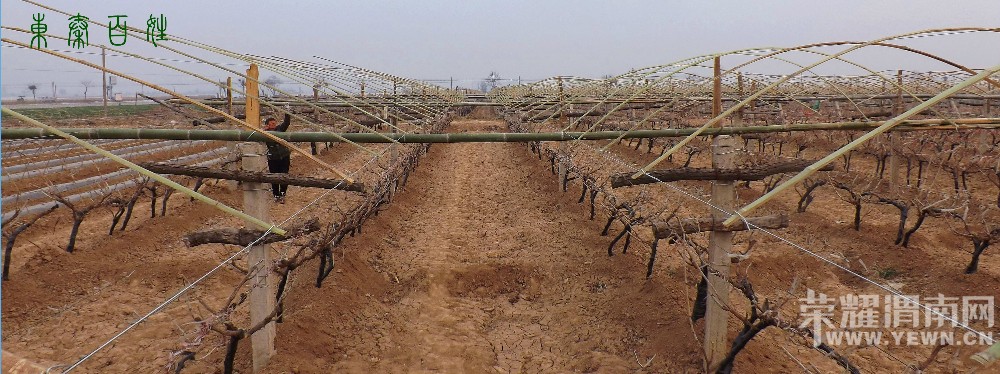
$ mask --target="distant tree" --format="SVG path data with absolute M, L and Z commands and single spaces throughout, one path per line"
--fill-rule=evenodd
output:
M 263 82 L 267 85 L 265 86 L 269 91 L 271 97 L 277 96 L 277 86 L 283 83 L 281 79 L 273 75 L 269 77 Z
M 238 82 L 241 88 L 241 91 L 243 91 L 245 95 L 246 91 L 246 80 L 241 78 L 242 79 L 238 79 Z
M 500 75 L 497 72 L 493 71 L 480 83 L 480 90 L 484 92 L 488 92 L 498 87 L 499 83 L 498 83 L 501 79 Z
M 87 98 L 88 91 L 89 87 L 94 83 L 92 81 L 88 80 L 84 80 L 80 82 L 84 87 L 84 94 L 86 100 Z
M 38 88 L 37 84 L 33 83 L 32 83 L 28 85 L 28 89 L 32 92 L 33 100 L 36 100 L 36 91 Z
M 312 87 L 314 91 L 321 95 L 324 88 L 329 86 L 329 83 L 327 82 L 325 77 L 321 76 L 315 76 L 315 82 Z M 364 91 L 364 81 L 362 78 L 361 85 L 361 90 Z

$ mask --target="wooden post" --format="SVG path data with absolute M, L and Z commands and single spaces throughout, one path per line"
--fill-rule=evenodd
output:
M 733 232 L 723 231 L 712 231 L 710 235 L 709 250 L 709 265 L 713 271 L 708 275 L 708 291 L 704 347 L 708 360 L 710 372 L 714 372 L 719 363 L 724 359 L 729 350 L 728 337 L 728 327 L 729 313 L 723 306 L 728 306 L 731 287 L 728 281 Z M 723 135 L 713 138 L 713 168 L 734 168 L 734 157 L 738 142 L 736 137 Z M 735 186 L 733 181 L 713 181 L 711 201 L 715 206 L 728 211 L 735 209 Z M 712 209 L 713 220 L 720 221 L 727 219 L 730 214 Z
M 728 306 L 731 287 L 728 280 L 733 232 L 713 231 L 710 233 L 709 252 L 709 264 L 711 271 L 708 277 L 708 296 L 706 306 L 704 348 L 708 363 L 709 372 L 714 372 L 729 351 L 728 336 L 728 327 L 729 313 L 723 306 Z M 713 168 L 734 168 L 735 150 L 738 142 L 736 138 L 726 135 L 713 138 Z M 735 207 L 735 186 L 733 181 L 715 181 L 712 186 L 711 197 L 712 205 L 731 212 Z M 713 115 L 718 116 L 721 112 L 721 75 L 720 61 L 718 56 L 715 60 L 715 79 L 713 93 Z M 725 220 L 731 214 L 713 209 L 711 213 L 714 220 Z
M 898 147 L 898 138 L 902 133 L 893 134 L 888 132 L 890 152 L 889 160 L 889 164 L 890 190 L 899 187 L 900 169 L 901 163 L 898 155 L 896 151 Z M 903 84 L 902 70 L 897 70 L 897 93 L 892 113 L 894 117 L 904 112 L 903 95 L 902 83 Z
M 714 69 L 713 92 L 713 96 L 712 113 L 713 117 L 718 116 L 722 112 L 721 83 L 721 66 L 720 57 L 714 57 Z
M 226 84 L 226 90 L 227 114 L 234 115 L 233 102 L 232 77 L 227 77 Z M 227 154 L 235 154 L 238 150 L 236 142 L 227 142 L 226 144 Z M 239 181 L 228 181 L 227 185 L 234 190 L 239 186 Z
M 227 100 L 227 113 L 231 115 L 233 114 L 233 106 L 232 81 L 232 77 L 228 77 L 226 82 L 227 86 L 226 90 Z
M 313 98 L 314 102 L 318 103 L 320 96 L 319 87 L 318 83 L 317 85 L 313 86 Z M 319 153 L 318 145 L 315 141 L 310 143 L 313 156 Z M 320 114 L 320 110 L 313 110 L 313 120 L 317 123 L 319 123 Z M 363 81 L 362 83 L 362 94 L 363 92 Z
M 103 116 L 107 116 L 107 98 L 108 94 L 107 85 L 107 74 L 106 70 L 102 70 L 102 88 Z M 101 50 L 102 64 L 102 68 L 106 69 L 106 49 L 102 46 Z
M 256 266 L 254 277 L 250 284 L 250 324 L 255 325 L 266 318 L 275 307 L 273 277 L 270 276 L 272 261 L 268 244 L 251 246 L 248 256 L 248 266 Z M 261 372 L 275 352 L 274 344 L 275 334 L 275 325 L 272 321 L 251 336 L 253 368 L 254 373 Z M 268 193 L 263 183 L 243 183 L 244 213 L 268 221 Z M 260 128 L 260 109 L 258 84 L 259 72 L 256 64 L 251 64 L 247 72 L 246 93 L 246 122 L 252 126 Z M 264 143 L 256 143 L 244 144 L 242 165 L 243 171 L 262 172 L 266 170 L 265 148 Z
M 737 72 L 737 80 L 738 86 L 739 96 L 741 100 L 745 97 L 744 82 L 743 77 L 741 72 Z
M 564 93 L 564 84 L 561 76 L 557 78 L 558 85 L 559 119 L 557 122 L 559 126 L 565 128 L 568 124 L 564 109 L 565 98 Z M 557 175 L 558 177 L 557 184 L 559 191 L 563 191 L 563 185 L 567 175 L 567 170 L 557 157 L 556 161 L 557 165 Z M 568 146 L 566 142 L 562 142 L 557 146 L 561 152 L 568 152 Z
M 563 81 L 561 77 L 557 77 L 558 86 L 559 118 L 560 127 L 561 126 L 565 127 L 567 124 L 567 122 L 564 110 L 564 104 L 565 100 L 564 91 L 564 86 Z

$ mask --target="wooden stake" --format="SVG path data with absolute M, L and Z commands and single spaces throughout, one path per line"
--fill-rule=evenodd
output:
M 558 87 L 559 114 L 560 126 L 565 127 L 567 124 L 567 120 L 564 111 L 565 94 L 564 85 L 562 77 L 557 77 Z
M 564 85 L 561 76 L 557 78 L 558 83 L 559 117 L 559 126 L 565 128 L 568 123 L 564 108 L 565 97 L 564 92 Z M 557 157 L 556 161 L 557 165 L 557 184 L 559 191 L 562 191 L 564 182 L 567 176 L 567 170 L 561 161 Z M 559 150 L 564 152 L 568 152 L 567 143 L 560 143 L 558 146 Z
M 711 271 L 708 275 L 708 296 L 706 306 L 704 348 L 708 363 L 709 372 L 714 372 L 729 351 L 728 336 L 728 328 L 729 312 L 724 309 L 728 307 L 731 287 L 728 281 L 733 232 L 714 231 L 710 233 L 709 252 L 709 264 Z M 736 149 L 738 142 L 736 137 L 724 135 L 713 138 L 713 168 L 733 168 Z M 712 188 L 711 203 L 717 207 L 730 212 L 735 207 L 735 186 L 733 181 L 714 181 Z M 715 82 L 713 91 L 713 116 L 718 116 L 721 112 L 721 77 L 720 58 L 715 58 Z M 711 213 L 714 220 L 725 220 L 730 214 L 713 209 Z
M 731 287 L 728 281 L 733 232 L 723 231 L 712 231 L 710 235 L 709 252 L 709 264 L 712 270 L 708 277 L 708 292 L 704 347 L 709 364 L 709 371 L 714 372 L 719 363 L 726 357 L 729 347 L 727 336 L 729 313 L 725 308 L 729 303 L 729 295 Z M 734 154 L 737 144 L 736 137 L 724 135 L 716 137 L 713 141 L 713 163 L 715 167 L 730 168 L 734 166 Z M 712 187 L 711 203 L 717 207 L 730 211 L 734 209 L 735 189 L 733 181 L 715 181 Z M 720 222 L 728 218 L 729 214 L 712 209 L 712 218 Z
M 251 246 L 248 255 L 248 265 L 257 266 L 251 283 L 250 300 L 250 325 L 256 325 L 268 316 L 275 306 L 273 281 L 270 276 L 272 263 L 269 244 Z M 275 352 L 274 344 L 275 334 L 275 326 L 272 321 L 251 336 L 253 373 L 261 372 Z M 268 192 L 263 183 L 245 182 L 243 186 L 244 212 L 261 220 L 268 220 Z M 258 82 L 259 72 L 256 64 L 251 64 L 247 71 L 246 94 L 246 122 L 255 128 L 260 128 L 260 108 Z M 242 171 L 253 172 L 265 172 L 267 163 L 265 158 L 266 147 L 260 143 L 243 144 Z
M 899 187 L 900 169 L 901 163 L 899 159 L 900 158 L 896 151 L 898 147 L 898 138 L 901 134 L 888 134 L 890 151 L 889 162 L 890 190 Z M 903 90 L 902 86 L 903 82 L 902 74 L 903 70 L 897 70 L 897 94 L 893 108 L 893 117 L 897 116 L 903 112 Z
M 102 69 L 102 86 L 103 116 L 107 117 L 107 98 L 108 94 L 107 85 L 107 72 Z M 106 49 L 102 46 L 101 51 L 102 65 L 106 70 Z
M 713 117 L 718 115 L 722 112 L 721 83 L 721 66 L 720 57 L 714 57 L 714 69 L 713 92 L 713 98 L 712 109 Z
M 319 92 L 320 85 L 318 84 L 313 87 L 313 100 L 318 103 L 320 98 L 320 90 Z M 315 123 L 319 123 L 320 113 L 318 110 L 314 110 L 313 113 L 313 118 L 312 118 Z M 311 142 L 311 146 L 314 155 L 318 153 L 319 150 L 316 142 Z M 362 83 L 362 92 L 363 90 L 363 81 Z
M 743 77 L 741 72 L 737 72 L 737 81 L 738 85 L 739 99 L 742 100 L 745 98 L 744 82 Z M 742 121 L 744 113 L 745 107 L 741 107 L 736 113 L 736 116 Z
M 227 77 L 226 84 L 226 90 L 227 114 L 234 116 L 233 103 L 232 77 Z M 227 142 L 226 147 L 227 153 L 234 154 L 237 150 L 237 143 L 233 142 Z M 239 183 L 238 181 L 229 181 L 229 186 L 234 190 L 238 187 Z M 246 118 L 244 115 L 244 119 Z M 226 118 L 222 118 L 223 120 Z
M 233 114 L 233 100 L 232 81 L 232 77 L 227 77 L 227 83 L 226 81 L 227 87 L 226 91 L 227 97 L 227 113 L 231 115 Z

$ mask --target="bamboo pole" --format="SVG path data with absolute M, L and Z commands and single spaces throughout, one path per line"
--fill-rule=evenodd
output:
M 684 137 L 696 132 L 696 128 L 678 129 L 582 132 L 498 133 L 382 133 L 378 134 L 360 133 L 295 132 L 287 133 L 270 133 L 289 142 L 340 142 L 342 138 L 357 143 L 443 143 L 561 141 L 590 140 L 607 140 L 620 138 L 659 138 Z M 259 131 L 220 130 L 153 129 L 144 128 L 62 128 L 57 129 L 81 139 L 150 139 L 173 140 L 207 140 L 241 142 L 264 142 L 269 140 Z M 705 136 L 814 131 L 863 131 L 875 129 L 887 122 L 844 122 L 716 128 L 707 129 L 698 135 Z M 971 118 L 953 120 L 935 119 L 902 121 L 887 131 L 947 131 L 983 129 L 1000 129 L 1000 118 Z M 16 128 L 2 127 L 0 131 L 0 137 L 9 140 L 59 138 L 48 130 L 36 128 Z
M 993 364 L 998 360 L 1000 360 L 1000 343 L 995 343 L 987 349 L 973 355 L 970 358 L 975 361 L 984 366 L 988 366 Z
M 222 111 L 196 101 L 186 96 L 163 87 L 126 74 L 121 73 L 92 63 L 84 60 L 75 58 L 61 53 L 46 49 L 40 49 L 40 51 L 93 68 L 112 73 L 118 76 L 149 87 L 168 94 L 191 104 L 195 105 L 219 115 L 243 127 L 255 130 L 246 122 L 236 118 Z M 262 134 L 272 141 L 277 142 L 302 155 L 317 163 L 324 168 L 329 170 L 346 180 L 353 182 L 353 179 L 332 166 L 315 157 L 308 152 L 303 150 L 272 134 L 265 132 L 257 132 Z M 29 45 L 6 38 L 0 38 L 0 41 L 27 48 L 31 48 Z
M 920 113 L 941 101 L 970 86 L 1000 71 L 1000 64 L 986 69 L 962 82 L 951 87 L 928 100 L 893 118 L 874 129 L 828 155 L 802 171 L 795 176 L 739 210 L 724 222 L 725 227 L 735 223 L 741 216 L 745 216 L 755 209 L 790 187 L 795 185 L 814 173 L 819 169 L 871 139 L 895 127 L 911 116 Z
M 127 160 L 82 140 L 72 135 L 28 117 L 7 108 L 0 108 L 3 113 L 14 117 L 31 125 L 44 129 L 48 132 L 73 142 L 93 152 L 110 159 L 175 190 L 218 209 L 226 213 L 245 220 L 257 226 L 280 235 L 285 235 L 285 230 L 230 207 L 181 185 L 169 179 L 141 167 Z

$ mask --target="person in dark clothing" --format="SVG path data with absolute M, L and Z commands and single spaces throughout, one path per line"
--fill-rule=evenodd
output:
M 291 151 L 285 146 L 273 141 L 266 141 L 267 151 L 267 155 L 269 172 L 274 173 L 288 173 L 290 168 L 290 159 Z M 279 126 L 275 118 L 267 118 L 265 121 L 265 131 L 272 131 L 285 132 L 288 128 L 292 117 L 285 113 L 283 121 Z M 272 191 L 276 201 L 283 204 L 288 185 L 287 184 L 272 183 Z

